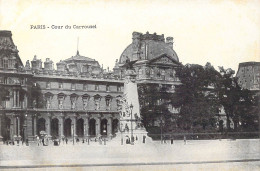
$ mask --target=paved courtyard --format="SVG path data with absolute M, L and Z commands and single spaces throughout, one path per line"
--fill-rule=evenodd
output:
M 53 170 L 69 170 L 79 168 L 90 170 L 110 170 L 119 169 L 142 170 L 150 168 L 149 170 L 174 170 L 172 169 L 183 170 L 201 169 L 226 170 L 260 170 L 260 139 L 225 140 L 197 140 L 187 141 L 187 144 L 179 140 L 175 140 L 172 146 L 169 141 L 165 144 L 160 144 L 160 142 L 156 141 L 152 144 L 138 145 L 120 145 L 120 142 L 107 142 L 106 145 L 100 145 L 99 143 L 91 142 L 90 145 L 80 143 L 74 145 L 70 144 L 66 145 L 62 143 L 60 146 L 38 146 L 35 144 L 28 146 L 14 146 L 0 145 L 0 169 L 13 169 L 26 170 L 29 168 L 40 170 L 48 169 Z

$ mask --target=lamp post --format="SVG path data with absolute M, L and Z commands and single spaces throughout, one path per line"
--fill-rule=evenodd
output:
M 132 117 L 132 113 L 133 107 L 132 102 L 130 106 L 131 114 L 131 145 L 134 145 L 134 139 L 133 134 L 133 130 Z
M 72 124 L 72 133 L 73 137 L 72 135 L 73 139 L 73 146 L 74 144 L 74 124 Z
M 121 138 L 121 145 L 123 145 L 123 133 L 122 135 L 123 129 L 122 130 L 123 124 L 121 122 L 120 126 Z
M 160 121 L 161 133 L 161 144 L 163 144 L 163 137 L 162 136 L 163 132 L 162 125 L 163 127 L 162 118 L 162 114 L 160 119 L 161 123 Z

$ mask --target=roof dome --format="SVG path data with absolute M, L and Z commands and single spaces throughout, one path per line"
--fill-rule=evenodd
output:
M 133 40 L 131 44 L 127 46 L 127 47 L 123 52 L 120 57 L 119 63 L 121 64 L 125 63 L 127 56 L 131 61 L 138 60 L 151 60 L 165 54 L 170 57 L 177 62 L 180 62 L 176 53 L 173 49 L 173 38 L 171 37 L 167 37 L 166 39 L 166 43 L 165 40 L 164 35 L 150 34 L 148 32 L 145 34 L 140 33 L 136 32 L 133 32 Z

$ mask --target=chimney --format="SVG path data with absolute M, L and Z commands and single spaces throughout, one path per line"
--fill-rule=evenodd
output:
M 49 59 L 51 58 L 46 58 L 46 61 L 44 63 L 44 69 L 47 70 L 53 70 L 53 61 Z
M 36 54 L 31 62 L 31 65 L 33 70 L 41 70 L 42 68 L 42 63 L 41 59 L 37 59 L 37 58 Z
M 166 39 L 166 43 L 168 46 L 169 47 L 172 49 L 173 49 L 173 37 L 167 37 Z

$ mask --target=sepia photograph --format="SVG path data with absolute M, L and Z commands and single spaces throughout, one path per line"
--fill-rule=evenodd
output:
M 95 0 L 0 0 L 0 170 L 43 170 L 68 171 L 72 170 L 139 171 L 183 171 L 198 170 L 229 171 L 260 170 L 260 0 L 254 0 L 131 0 Z

